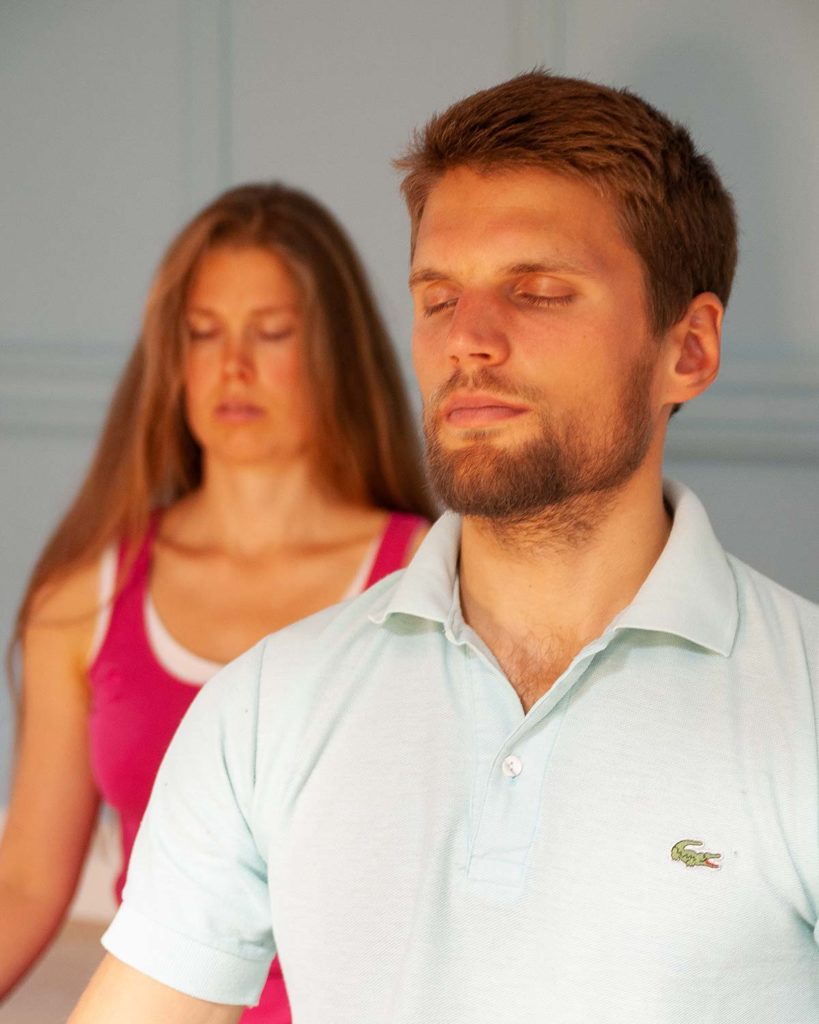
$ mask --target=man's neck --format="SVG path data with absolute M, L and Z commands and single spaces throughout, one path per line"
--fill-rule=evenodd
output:
M 631 602 L 663 549 L 672 524 L 664 504 L 659 470 L 652 473 L 646 467 L 615 492 L 581 496 L 524 521 L 499 523 L 470 517 L 464 519 L 460 559 L 461 602 L 464 619 L 491 648 L 527 710 L 558 678 L 581 648 L 601 634 L 614 617 Z

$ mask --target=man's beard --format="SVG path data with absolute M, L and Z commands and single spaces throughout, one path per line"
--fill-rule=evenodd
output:
M 444 505 L 457 512 L 510 525 L 527 523 L 574 508 L 574 513 L 592 514 L 595 501 L 601 512 L 608 503 L 607 498 L 632 476 L 646 456 L 653 435 L 649 396 L 653 352 L 635 361 L 616 407 L 604 419 L 594 408 L 565 415 L 559 423 L 547 413 L 543 396 L 537 389 L 513 384 L 497 371 L 485 368 L 468 375 L 460 370 L 430 398 L 424 420 L 430 482 Z M 469 444 L 450 450 L 440 441 L 438 411 L 443 401 L 455 390 L 481 390 L 512 401 L 523 401 L 538 409 L 539 431 L 529 440 L 516 446 L 494 445 L 491 430 L 476 429 L 461 436 Z

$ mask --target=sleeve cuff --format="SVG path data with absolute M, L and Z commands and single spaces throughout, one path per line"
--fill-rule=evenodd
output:
M 100 941 L 105 949 L 118 959 L 142 973 L 176 990 L 199 999 L 225 1004 L 247 1006 L 256 1005 L 270 969 L 270 958 L 249 959 L 202 944 L 151 920 L 124 903 Z

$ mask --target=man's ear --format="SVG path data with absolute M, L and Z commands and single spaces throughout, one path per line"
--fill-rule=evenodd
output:
M 691 302 L 682 318 L 666 333 L 663 344 L 665 370 L 662 400 L 664 404 L 674 405 L 688 401 L 707 389 L 713 382 L 719 372 L 721 345 L 721 331 L 724 307 L 720 299 L 714 293 L 706 292 L 697 295 Z

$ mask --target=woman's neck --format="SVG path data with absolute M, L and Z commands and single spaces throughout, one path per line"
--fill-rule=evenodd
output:
M 201 487 L 177 503 L 168 513 L 163 524 L 163 539 L 188 547 L 215 549 L 239 557 L 250 557 L 279 548 L 310 544 L 312 540 L 327 536 L 327 518 L 349 507 L 349 503 L 328 493 L 319 485 L 311 468 L 304 459 L 276 467 L 240 466 L 207 462 Z

